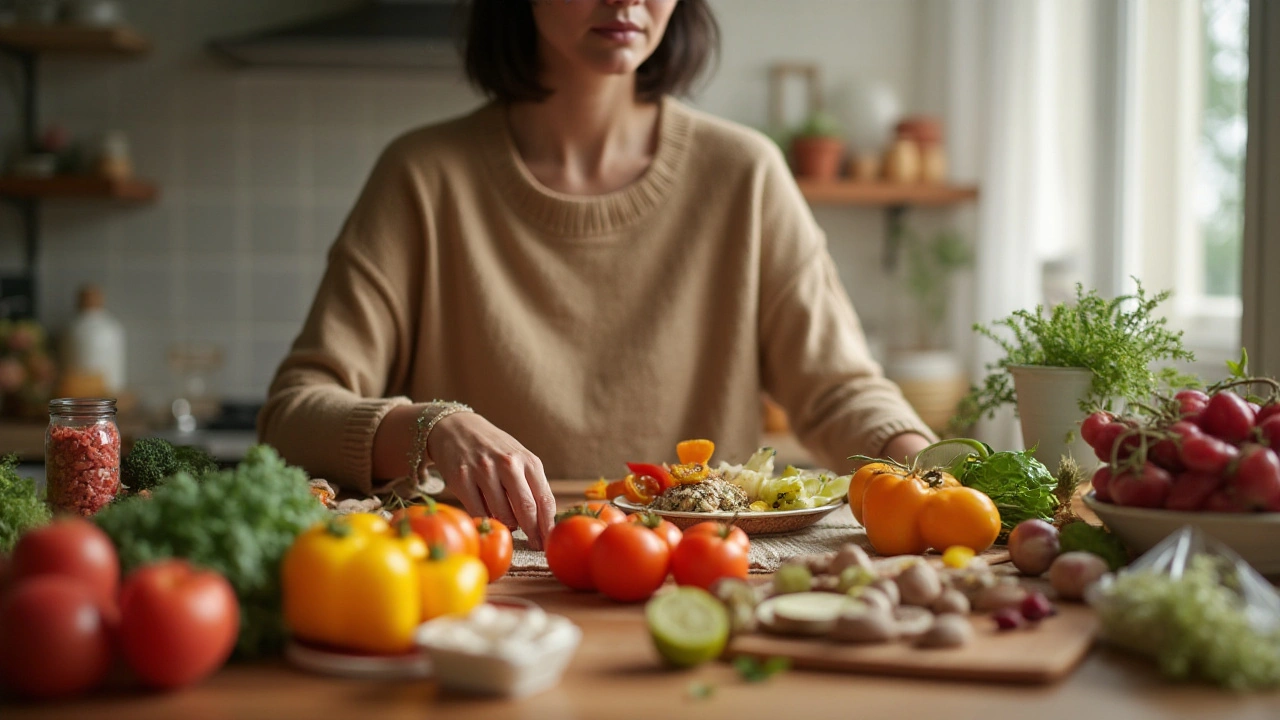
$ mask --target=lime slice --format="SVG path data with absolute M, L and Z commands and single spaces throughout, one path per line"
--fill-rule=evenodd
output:
M 982 442 L 973 439 L 963 438 L 954 438 L 940 441 L 929 446 L 920 452 L 915 463 L 917 467 L 926 469 L 931 468 L 945 468 L 949 469 L 957 466 L 968 456 L 975 455 L 981 460 L 989 456 L 990 448 Z
M 647 604 L 645 612 L 649 630 L 659 654 L 673 666 L 688 667 L 714 659 L 720 655 L 728 640 L 730 626 L 728 612 L 722 603 L 706 591 L 695 587 L 680 587 L 655 597 Z

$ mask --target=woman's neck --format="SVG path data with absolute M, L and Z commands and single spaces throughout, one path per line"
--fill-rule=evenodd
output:
M 639 102 L 635 97 L 633 75 L 602 77 L 591 83 L 561 83 L 547 100 L 537 103 L 516 103 L 509 108 L 508 117 L 516 147 L 527 168 L 541 184 L 556 191 L 576 195 L 598 195 L 621 189 L 638 179 L 648 167 L 656 150 L 659 108 L 656 104 Z

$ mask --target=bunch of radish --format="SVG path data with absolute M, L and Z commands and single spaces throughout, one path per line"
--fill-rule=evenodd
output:
M 1142 405 L 1143 417 L 1115 417 L 1103 410 L 1090 415 L 1082 422 L 1081 435 L 1106 465 L 1097 470 L 1091 482 L 1098 500 L 1125 506 L 1190 511 L 1231 512 L 1280 511 L 1280 385 L 1271 379 L 1248 378 L 1210 388 L 1209 392 L 1192 389 L 1182 390 L 1151 407 Z M 1247 389 L 1260 385 L 1270 389 L 1266 397 L 1239 394 L 1231 388 Z

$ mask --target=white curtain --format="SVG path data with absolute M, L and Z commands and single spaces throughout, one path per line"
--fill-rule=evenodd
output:
M 1043 302 L 1042 269 L 1045 260 L 1075 260 L 1076 278 L 1087 269 L 1084 238 L 1090 227 L 1088 146 L 1092 118 L 1090 69 L 1077 65 L 1091 27 L 1088 2 L 1048 0 L 982 0 L 970 2 L 939 1 L 926 4 L 926 18 L 945 49 L 928 60 L 942 79 L 934 86 L 947 95 L 943 112 L 952 131 L 952 152 L 957 177 L 977 180 L 981 193 L 975 231 L 976 261 L 973 286 L 973 319 L 984 324 Z M 1021 447 L 1021 436 L 1010 409 L 976 429 L 977 436 L 999 448 Z M 985 366 L 1000 357 L 1002 351 L 986 339 L 972 341 L 971 366 L 976 381 L 985 375 Z

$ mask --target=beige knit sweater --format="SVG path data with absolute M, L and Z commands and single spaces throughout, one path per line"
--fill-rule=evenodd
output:
M 666 99 L 662 106 L 657 150 L 649 170 L 632 185 L 611 194 L 588 197 L 563 195 L 541 186 L 521 163 L 500 106 L 490 104 L 464 117 L 408 133 L 385 150 L 329 255 L 328 267 L 303 329 L 275 378 L 259 421 L 260 438 L 312 473 L 365 492 L 372 485 L 371 450 L 380 419 L 396 404 L 444 399 L 466 402 L 541 458 L 549 478 L 621 476 L 626 461 L 674 461 L 677 441 L 700 436 L 717 442 L 716 460 L 742 462 L 756 449 L 761 433 L 760 390 L 765 390 L 785 408 L 800 439 L 828 466 L 844 469 L 852 453 L 877 453 L 898 433 L 928 430 L 870 357 L 857 319 L 816 224 L 777 147 L 761 135 Z

